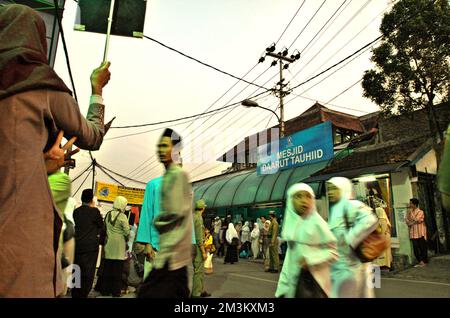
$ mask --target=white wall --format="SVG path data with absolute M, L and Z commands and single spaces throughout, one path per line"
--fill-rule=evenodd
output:
M 416 169 L 418 172 L 422 172 L 432 174 L 437 174 L 437 164 L 435 151 L 432 149 L 416 163 Z
M 408 227 L 405 222 L 404 218 L 407 211 L 407 207 L 411 198 L 413 197 L 411 183 L 408 172 L 409 168 L 404 168 L 399 172 L 391 174 L 391 178 L 393 195 L 393 204 L 396 221 L 397 236 L 397 240 L 393 240 L 392 245 L 393 248 L 399 248 L 399 254 L 408 255 L 410 263 L 412 260 L 412 250 L 409 238 Z

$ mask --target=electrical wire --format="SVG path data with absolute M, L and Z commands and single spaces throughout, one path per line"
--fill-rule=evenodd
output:
M 320 10 L 327 0 L 324 0 L 320 6 L 313 15 L 305 26 L 300 32 L 288 48 L 289 50 L 297 40 L 307 27 L 317 14 Z
M 72 196 L 74 197 L 78 192 L 84 184 L 91 173 L 92 171 L 90 170 L 86 177 L 80 185 L 79 187 Z
M 58 21 L 58 23 L 60 31 L 63 44 L 63 48 L 65 53 L 67 67 L 72 86 L 74 97 L 77 102 L 78 102 L 76 91 L 72 74 L 69 57 L 63 29 L 61 20 L 58 11 L 59 9 L 58 4 L 58 0 L 54 0 L 55 14 Z
M 276 42 L 275 45 L 278 44 L 278 43 L 284 34 L 291 24 L 292 22 L 295 18 L 299 12 L 301 8 L 302 8 L 306 1 L 307 0 L 304 0 L 293 16 L 288 24 Z
M 320 33 L 323 29 L 337 13 L 340 9 L 347 1 L 348 0 L 344 0 L 341 4 L 335 11 L 332 15 L 325 23 L 320 29 L 308 43 L 300 52 L 302 55 L 305 50 L 314 40 Z
M 215 67 L 210 65 L 190 56 L 175 49 L 167 45 L 166 45 L 159 41 L 148 36 L 144 35 L 142 36 L 162 46 L 179 54 L 192 60 L 196 61 L 196 62 L 213 69 L 219 72 L 244 82 L 255 86 L 260 88 L 263 89 L 270 90 L 266 88 L 251 82 L 245 80 L 229 73 L 221 70 Z

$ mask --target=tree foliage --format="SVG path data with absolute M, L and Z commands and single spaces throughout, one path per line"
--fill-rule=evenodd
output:
M 369 98 L 377 104 L 385 114 L 400 114 L 438 104 L 449 100 L 450 66 L 450 19 L 449 2 L 445 0 L 401 0 L 394 5 L 392 10 L 383 17 L 380 29 L 383 36 L 381 45 L 373 50 L 372 60 L 375 64 L 375 68 L 366 71 L 362 83 L 365 97 Z

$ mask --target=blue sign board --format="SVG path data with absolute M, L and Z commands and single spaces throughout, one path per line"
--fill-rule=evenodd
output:
M 331 159 L 334 154 L 333 150 L 332 127 L 331 122 L 325 122 L 281 139 L 278 141 L 273 141 L 269 144 L 258 147 L 258 152 L 257 175 L 278 173 L 278 171 Z

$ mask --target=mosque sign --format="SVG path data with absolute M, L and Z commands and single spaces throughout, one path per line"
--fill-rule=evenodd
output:
M 282 170 L 314 163 L 331 159 L 334 155 L 333 150 L 332 127 L 331 122 L 326 122 L 307 129 L 303 130 L 274 142 L 258 147 L 258 152 L 257 175 L 272 174 Z

